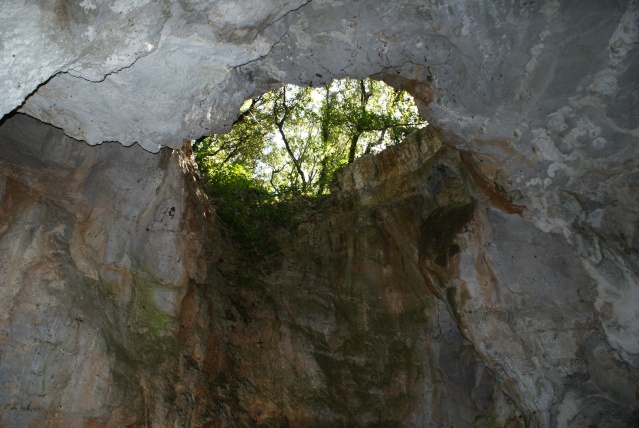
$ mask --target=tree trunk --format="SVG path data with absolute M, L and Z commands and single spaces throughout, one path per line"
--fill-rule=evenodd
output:
M 353 162 L 355 158 L 357 145 L 361 133 L 360 131 L 356 131 L 353 135 L 351 139 L 349 153 L 348 162 L 349 164 Z
M 280 134 L 283 140 L 286 150 L 290 157 L 295 167 L 298 174 L 302 181 L 302 189 L 304 192 L 307 188 L 307 181 L 298 159 L 295 156 L 291 148 L 289 143 L 283 130 L 283 120 L 278 122 L 277 126 Z

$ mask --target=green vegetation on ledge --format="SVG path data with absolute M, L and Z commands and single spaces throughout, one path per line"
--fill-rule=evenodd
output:
M 194 158 L 202 175 L 208 195 L 214 204 L 218 215 L 232 239 L 240 244 L 245 255 L 254 259 L 278 252 L 281 245 L 276 236 L 282 228 L 295 225 L 297 216 L 312 199 L 327 193 L 337 171 L 361 155 L 377 153 L 392 144 L 399 144 L 406 135 L 423 127 L 425 123 L 419 116 L 412 97 L 404 91 L 392 88 L 379 81 L 368 79 L 361 80 L 343 79 L 319 88 L 304 88 L 288 85 L 249 100 L 244 104 L 232 129 L 229 134 L 207 136 L 192 143 Z

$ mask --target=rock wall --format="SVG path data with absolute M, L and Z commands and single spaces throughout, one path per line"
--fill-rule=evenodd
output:
M 202 230 L 195 224 L 188 224 L 189 212 L 183 162 L 176 153 L 168 150 L 154 156 L 138 147 L 126 149 L 116 143 L 93 148 L 65 136 L 61 131 L 19 114 L 8 121 L 0 129 L 0 277 L 0 326 L 2 345 L 0 352 L 0 426 L 130 426 L 143 420 L 162 420 L 166 417 L 158 397 L 166 387 L 176 365 L 178 318 L 183 298 L 192 282 L 206 277 L 205 267 L 197 264 L 202 258 Z
M 115 144 L 90 147 L 66 137 L 59 131 L 20 114 L 3 124 L 1 137 L 3 286 L 2 353 L 2 424 L 9 426 L 248 426 L 367 426 L 566 426 L 596 423 L 602 426 L 631 426 L 634 420 L 636 376 L 610 346 L 595 309 L 597 285 L 562 236 L 544 233 L 522 217 L 522 207 L 490 193 L 475 180 L 468 156 L 441 144 L 432 128 L 410 138 L 402 145 L 359 160 L 340 174 L 330 197 L 304 209 L 296 227 L 275 231 L 283 252 L 264 260 L 247 259 L 237 245 L 222 236 L 213 211 L 200 194 L 192 166 L 183 152 L 164 150 L 157 155 Z
M 249 414 L 260 422 L 279 416 L 295 426 L 438 425 L 471 426 L 476 418 L 514 418 L 513 410 L 497 415 L 493 398 L 496 389 L 491 373 L 486 370 L 469 342 L 461 336 L 444 304 L 435 298 L 422 261 L 442 257 L 439 263 L 447 266 L 449 255 L 458 251 L 452 235 L 471 217 L 473 204 L 465 185 L 458 154 L 443 148 L 434 135 L 425 132 L 406 145 L 375 158 L 365 157 L 353 168 L 344 171 L 334 195 L 309 212 L 294 231 L 285 238 L 281 265 L 270 266 L 270 273 L 256 281 L 237 283 L 233 297 L 246 314 L 234 321 L 232 350 L 242 356 L 238 369 L 253 373 L 264 370 L 272 376 L 264 380 L 249 379 L 261 393 L 250 405 Z M 439 233 L 430 230 L 444 225 L 450 227 L 449 234 L 436 242 L 428 240 Z
M 637 422 L 639 375 L 639 309 L 638 80 L 639 2 L 629 1 L 374 2 L 282 1 L 257 2 L 213 1 L 38 1 L 8 0 L 0 3 L 2 115 L 16 110 L 61 128 L 57 129 L 11 112 L 0 126 L 0 400 L 2 424 L 10 426 L 143 425 L 358 424 L 584 426 L 634 426 Z M 215 217 L 199 195 L 186 157 L 161 146 L 181 147 L 182 140 L 229 127 L 243 99 L 283 83 L 320 84 L 339 77 L 368 75 L 410 90 L 445 145 L 431 160 L 420 139 L 374 159 L 364 158 L 342 175 L 334 196 L 290 236 L 284 260 L 266 276 L 245 266 L 233 243 L 222 240 Z M 66 136 L 102 146 L 91 148 Z
M 517 422 L 518 412 L 455 323 L 454 298 L 442 288 L 448 280 L 447 268 L 461 254 L 455 235 L 472 218 L 474 206 L 459 153 L 443 146 L 430 130 L 376 157 L 365 157 L 343 172 L 331 197 L 305 208 L 296 227 L 277 231 L 283 253 L 263 260 L 247 259 L 235 244 L 221 237 L 214 213 L 198 191 L 192 167 L 183 153 L 166 149 L 157 155 L 115 144 L 90 147 L 22 114 L 7 121 L 1 129 L 3 290 L 2 348 L 2 426 L 256 426 L 453 425 Z

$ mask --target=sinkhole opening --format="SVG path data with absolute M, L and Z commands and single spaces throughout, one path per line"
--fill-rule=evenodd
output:
M 305 87 L 287 85 L 245 101 L 231 130 L 226 134 L 214 134 L 192 142 L 195 160 L 202 175 L 209 180 L 238 186 L 242 184 L 265 192 L 280 200 L 292 195 L 321 196 L 330 192 L 330 184 L 339 170 L 360 156 L 377 153 L 391 145 L 398 144 L 409 134 L 428 125 L 419 115 L 413 98 L 407 91 L 394 88 L 377 79 L 337 79 L 322 87 Z
M 331 184 L 339 170 L 364 155 L 377 153 L 391 145 L 398 144 L 409 134 L 428 125 L 419 115 L 413 98 L 406 91 L 389 86 L 382 82 L 368 78 L 360 80 L 350 79 L 335 80 L 323 87 L 303 87 L 287 85 L 248 100 L 242 105 L 237 118 L 229 133 L 211 135 L 192 142 L 193 152 L 207 194 L 214 206 L 224 232 L 242 249 L 241 254 L 255 266 L 281 250 L 287 231 L 292 231 L 330 192 Z

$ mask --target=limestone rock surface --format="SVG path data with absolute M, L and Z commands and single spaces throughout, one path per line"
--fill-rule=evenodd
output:
M 304 423 L 432 425 L 635 426 L 639 417 L 639 105 L 639 3 L 635 1 L 363 1 L 338 3 L 325 0 L 293 1 L 9 1 L 0 3 L 0 77 L 2 122 L 0 126 L 0 400 L 2 423 L 11 426 L 126 425 L 183 423 L 228 425 Z M 445 146 L 435 150 L 420 138 L 373 158 L 363 158 L 342 173 L 329 206 L 320 207 L 290 236 L 283 263 L 269 274 L 238 275 L 240 260 L 234 243 L 222 240 L 213 214 L 199 194 L 187 158 L 162 146 L 181 148 L 183 140 L 230 127 L 243 100 L 282 83 L 319 84 L 340 77 L 369 75 L 410 90 Z M 17 110 L 58 128 L 12 113 Z M 464 410 L 455 415 L 454 398 Z
M 188 217 L 183 169 L 176 153 L 166 151 L 154 156 L 138 147 L 127 149 L 118 144 L 107 144 L 93 148 L 67 137 L 59 130 L 20 114 L 2 125 L 0 139 L 0 326 L 2 345 L 0 352 L 0 426 L 30 426 L 129 426 L 139 422 L 142 415 L 149 411 L 149 420 L 163 420 L 161 403 L 156 403 L 157 389 L 165 388 L 162 377 L 172 372 L 177 344 L 178 318 L 183 298 L 191 282 L 205 277 L 205 267 L 197 265 L 202 235 L 198 229 L 184 227 Z

